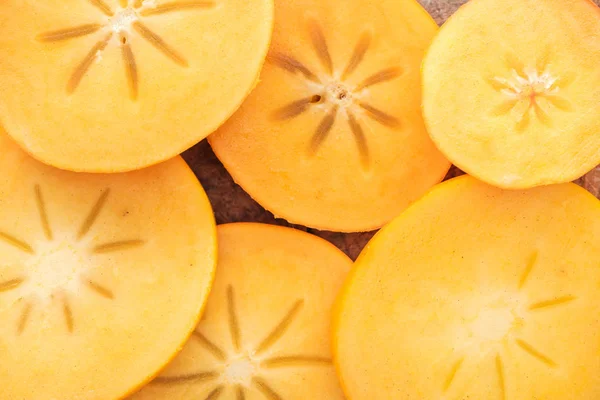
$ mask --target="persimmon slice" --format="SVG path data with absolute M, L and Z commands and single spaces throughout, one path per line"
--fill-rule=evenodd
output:
M 381 227 L 445 176 L 449 164 L 428 138 L 420 112 L 420 66 L 424 51 L 438 28 L 428 14 L 413 0 L 387 1 L 355 0 L 349 3 L 331 0 L 276 1 L 276 19 L 273 43 L 258 85 L 238 112 L 209 139 L 213 149 L 235 180 L 264 207 L 289 221 L 316 228 L 337 231 L 365 231 Z
M 273 23 L 273 0 L 51 0 L 40 2 L 26 2 L 18 0 L 2 0 L 0 7 L 0 121 L 12 137 L 28 152 L 45 163 L 69 170 L 89 172 L 121 172 L 137 169 L 169 159 L 198 142 L 213 131 L 235 111 L 255 84 L 268 49 Z
M 411 399 L 562 400 L 567 399 L 592 400 L 600 398 L 600 307 L 600 202 L 584 189 L 570 183 L 522 191 L 505 191 L 466 176 L 452 180 L 437 187 L 376 235 L 360 256 L 342 291 L 335 316 L 334 331 L 334 351 L 336 364 L 349 400 L 384 399 Z
M 343 395 L 331 361 L 330 328 L 332 304 L 351 266 L 351 260 L 331 244 L 313 235 L 287 228 L 251 223 L 218 226 L 219 256 L 216 277 L 203 318 L 187 345 L 161 375 L 129 400 L 195 400 L 200 399 L 253 400 L 276 399 L 297 400 L 316 399 L 343 400 Z
M 179 157 L 142 171 L 108 175 L 75 174 L 41 164 L 27 155 L 4 134 L 0 133 L 0 299 L 0 333 L 2 352 L 0 359 L 1 398 L 37 400 L 61 399 L 116 400 L 135 390 L 155 376 L 183 345 L 196 325 L 213 280 L 216 256 L 216 230 L 208 199 L 192 172 Z
M 488 183 L 505 188 L 525 188 L 574 180 L 600 164 L 600 115 L 597 111 L 600 100 L 600 75 L 596 73 L 600 60 L 599 46 L 600 10 L 589 0 L 472 0 L 449 19 L 433 42 L 423 65 L 423 97 L 425 118 L 431 137 L 443 153 L 460 168 Z

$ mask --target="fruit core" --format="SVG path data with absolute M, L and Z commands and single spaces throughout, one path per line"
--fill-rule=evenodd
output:
M 257 363 L 248 357 L 240 357 L 229 362 L 225 367 L 223 374 L 225 380 L 233 384 L 240 384 L 246 386 L 250 385 L 254 376 L 258 369 Z

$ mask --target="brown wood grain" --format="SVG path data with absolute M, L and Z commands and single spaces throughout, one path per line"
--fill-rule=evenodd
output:
M 285 221 L 274 218 L 272 214 L 260 206 L 235 183 L 211 150 L 206 141 L 202 141 L 183 155 L 199 179 L 207 192 L 213 206 L 216 218 L 218 224 L 234 222 L 259 222 L 288 226 L 292 226 Z M 373 236 L 374 232 L 365 233 L 347 234 L 319 231 L 300 226 L 293 227 L 310 232 L 329 240 L 352 258 L 355 259 L 369 239 Z M 462 5 L 467 1 L 465 0 L 419 0 L 440 25 Z M 600 199 L 600 166 L 577 182 L 588 189 Z M 448 173 L 448 178 L 463 174 L 458 169 L 454 168 Z M 593 0 L 596 4 L 600 4 L 600 0 Z

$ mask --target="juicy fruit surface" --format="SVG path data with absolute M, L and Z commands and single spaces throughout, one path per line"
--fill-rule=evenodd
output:
M 264 207 L 289 221 L 317 228 L 338 231 L 363 231 L 375 229 L 392 219 L 445 175 L 449 165 L 427 136 L 420 112 L 420 65 L 424 52 L 438 27 L 414 0 L 355 1 L 343 2 L 331 0 L 277 1 L 275 28 L 272 45 L 258 85 L 238 112 L 209 139 L 214 151 L 237 182 Z
M 191 172 L 180 158 L 134 173 L 111 175 L 76 174 L 55 169 L 37 162 L 20 150 L 4 133 L 0 133 L 0 286 L 0 390 L 2 399 L 21 400 L 117 400 L 147 381 L 167 363 L 186 340 L 196 324 L 213 279 L 216 255 L 216 233 L 211 209 L 205 194 Z
M 596 73 L 600 58 L 600 10 L 588 0 L 472 0 L 448 20 L 433 43 L 424 62 L 423 75 L 424 113 L 431 137 L 443 153 L 460 168 L 477 177 L 496 186 L 511 188 L 522 188 L 569 181 L 578 178 L 600 163 L 600 115 L 596 112 L 600 97 L 600 76 Z
M 254 85 L 268 49 L 273 21 L 273 0 L 65 0 L 33 1 L 7 0 L 0 3 L 0 113 L 0 121 L 12 137 L 31 154 L 44 162 L 64 169 L 91 172 L 113 172 L 137 169 L 171 158 L 206 137 L 234 112 Z
M 334 324 L 334 349 L 336 364 L 349 400 L 410 399 L 563 400 L 567 399 L 592 400 L 600 397 L 600 264 L 600 201 L 572 183 L 523 191 L 503 191 L 466 176 L 441 184 L 375 236 L 361 255 L 340 296 Z
M 334 299 L 351 265 L 351 260 L 330 244 L 312 235 L 291 229 L 259 224 L 231 224 L 218 227 L 219 261 L 215 282 L 203 318 L 189 342 L 180 354 L 160 376 L 131 398 L 131 400 L 187 400 L 208 399 L 212 400 L 317 399 L 343 400 L 343 396 L 331 362 L 330 331 L 331 310 Z

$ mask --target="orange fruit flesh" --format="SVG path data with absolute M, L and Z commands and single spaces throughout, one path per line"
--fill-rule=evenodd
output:
M 600 264 L 600 201 L 573 183 L 521 191 L 503 191 L 466 176 L 441 184 L 375 236 L 359 258 L 342 291 L 335 314 L 334 333 L 334 350 L 336 365 L 349 400 L 378 399 L 410 399 L 563 400 L 567 399 L 592 400 L 600 398 Z
M 330 330 L 331 310 L 336 295 L 351 265 L 351 260 L 328 242 L 304 232 L 269 225 L 253 224 L 231 224 L 218 227 L 219 261 L 214 285 L 202 320 L 185 348 L 156 380 L 131 397 L 130 400 L 195 400 L 200 399 L 245 400 L 283 399 L 296 400 L 316 399 L 342 400 L 343 396 L 331 360 Z
M 596 110 L 600 101 L 600 75 L 596 74 L 600 59 L 600 11 L 592 2 L 585 0 L 472 0 L 449 19 L 433 42 L 423 65 L 423 92 L 424 114 L 430 135 L 441 151 L 460 168 L 488 183 L 505 188 L 523 188 L 570 181 L 580 177 L 600 163 L 600 116 Z
M 209 139 L 212 148 L 236 181 L 258 202 L 278 216 L 292 222 L 316 228 L 337 231 L 366 231 L 381 227 L 445 176 L 449 164 L 428 138 L 420 112 L 420 65 L 424 51 L 437 30 L 437 26 L 422 8 L 412 0 L 373 2 L 369 0 L 342 2 L 331 0 L 277 1 L 275 29 L 271 49 L 261 75 L 261 81 L 238 112 Z
M 16 146 L 5 133 L 0 132 L 0 264 L 0 386 L 3 399 L 20 400 L 78 399 L 95 400 L 115 400 L 121 398 L 152 378 L 180 349 L 197 323 L 213 279 L 216 255 L 216 233 L 212 212 L 206 195 L 190 170 L 179 157 L 145 170 L 126 174 L 102 175 L 77 174 L 52 168 L 35 161 Z
M 169 159 L 195 144 L 212 132 L 234 112 L 255 84 L 268 49 L 273 21 L 273 0 L 146 0 L 52 0 L 41 2 L 7 0 L 0 3 L 0 113 L 0 121 L 12 137 L 28 152 L 41 161 L 64 169 L 89 172 L 120 172 L 137 169 Z

